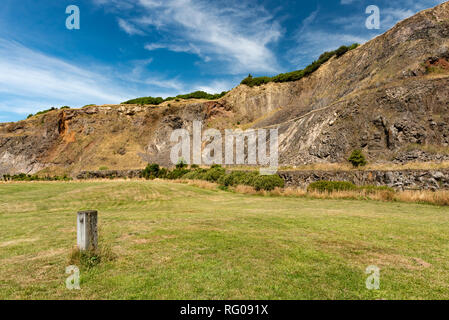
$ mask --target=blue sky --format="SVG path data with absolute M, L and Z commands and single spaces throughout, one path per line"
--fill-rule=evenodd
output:
M 401 20 L 444 1 L 426 0 L 366 1 L 362 0 L 306 1 L 260 1 L 150 0 L 2 0 L 0 6 L 0 122 L 23 120 L 28 114 L 52 107 L 70 106 L 79 107 L 88 104 L 117 103 L 140 96 L 170 96 L 200 90 L 216 93 L 233 88 L 249 73 L 255 76 L 270 75 L 299 69 L 309 64 L 323 52 L 334 49 L 343 44 L 363 43 L 384 32 Z M 366 15 L 365 10 L 368 5 L 378 5 L 381 15 L 381 30 L 368 30 L 365 26 Z M 81 23 L 79 30 L 67 30 L 65 22 L 68 16 L 65 12 L 68 5 L 78 5 Z

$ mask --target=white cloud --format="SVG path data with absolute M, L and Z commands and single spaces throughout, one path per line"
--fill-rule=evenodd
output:
M 145 33 L 141 30 L 137 28 L 133 25 L 126 21 L 126 20 L 119 18 L 118 21 L 120 28 L 130 35 L 145 35 Z
M 200 83 L 188 85 L 175 78 L 168 79 L 163 76 L 150 73 L 146 68 L 151 64 L 152 59 L 132 61 L 130 65 L 120 66 L 115 69 L 98 66 L 91 68 L 82 68 L 65 61 L 28 48 L 14 41 L 5 40 L 0 38 L 0 111 L 11 113 L 27 115 L 44 109 L 66 105 L 77 107 L 92 103 L 98 104 L 117 103 L 140 96 L 159 96 L 166 97 L 198 90 L 204 90 L 212 93 L 224 91 L 230 87 L 231 83 L 216 81 L 206 85 Z M 10 118 L 2 115 L 2 120 Z
M 263 7 L 248 1 L 238 1 L 234 0 L 228 1 L 224 5 L 221 1 L 184 0 L 166 0 L 162 1 L 148 0 L 139 0 L 135 2 L 146 12 L 138 17 L 133 17 L 132 22 L 144 31 L 156 28 L 161 34 L 164 40 L 157 43 L 148 44 L 146 47 L 149 51 L 163 48 L 178 52 L 188 52 L 200 56 L 205 62 L 210 61 L 220 62 L 220 66 L 226 65 L 229 73 L 260 72 L 273 72 L 279 69 L 276 57 L 269 47 L 281 37 L 281 28 L 272 15 Z M 116 2 L 107 2 L 112 5 Z
M 56 103 L 64 104 L 103 103 L 119 102 L 125 95 L 102 75 L 79 67 L 59 59 L 48 56 L 36 51 L 31 50 L 16 42 L 0 39 L 0 91 L 3 95 L 0 99 L 0 105 L 12 112 L 23 113 L 35 111 L 45 105 Z M 20 106 L 15 104 L 20 102 Z
M 201 56 L 201 52 L 199 48 L 190 43 L 188 44 L 165 43 L 164 43 L 153 43 L 145 45 L 145 49 L 151 51 L 161 49 L 167 49 L 171 51 L 178 52 L 180 52 L 193 53 L 198 55 Z
M 229 81 L 222 81 L 216 80 L 207 85 L 202 85 L 200 84 L 194 87 L 195 89 L 191 90 L 194 91 L 201 90 L 210 93 L 220 93 L 224 91 L 227 91 L 231 89 L 233 84 Z
M 102 104 L 111 103 L 117 103 L 143 95 L 156 95 L 167 96 L 179 93 L 186 86 L 181 82 L 175 79 L 165 79 L 161 76 L 150 75 L 145 68 L 151 63 L 152 59 L 131 62 L 131 66 L 119 66 L 120 70 L 98 66 L 94 67 L 95 71 L 91 68 L 82 68 L 70 63 L 28 48 L 14 41 L 0 39 L 0 110 L 20 114 L 28 114 L 53 106 L 58 107 L 65 105 L 77 107 L 92 103 Z

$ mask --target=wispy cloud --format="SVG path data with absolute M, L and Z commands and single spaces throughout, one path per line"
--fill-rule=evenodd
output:
M 212 93 L 227 90 L 232 84 L 228 82 L 213 81 L 207 85 L 201 82 L 187 84 L 175 78 L 166 78 L 162 75 L 151 74 L 146 68 L 152 63 L 152 58 L 141 60 L 133 61 L 116 69 L 109 67 L 82 68 L 65 61 L 28 48 L 19 43 L 0 38 L 0 109 L 3 113 L 24 115 L 54 106 L 59 107 L 65 105 L 77 107 L 92 103 L 104 104 L 109 103 L 119 103 L 131 98 L 150 95 L 167 97 L 196 90 L 204 90 Z M 2 119 L 6 119 L 4 115 Z
M 125 95 L 101 75 L 76 66 L 56 58 L 51 57 L 30 49 L 16 42 L 0 39 L 0 91 L 2 95 L 0 102 L 0 109 L 20 113 L 32 112 L 51 103 L 70 104 L 77 104 L 101 102 L 107 103 L 120 101 Z M 15 102 L 22 104 L 14 106 Z
M 310 14 L 303 22 L 296 32 L 295 37 L 297 44 L 288 51 L 289 55 L 289 61 L 299 67 L 303 67 L 319 56 L 322 52 L 336 49 L 342 45 L 347 45 L 355 42 L 364 43 L 394 26 L 398 22 L 411 16 L 424 9 L 432 7 L 445 1 L 439 0 L 400 0 L 393 2 L 384 0 L 377 3 L 380 9 L 381 26 L 381 30 L 368 30 L 364 24 L 368 16 L 365 12 L 365 9 L 368 4 L 373 4 L 367 1 L 357 0 L 340 0 L 341 5 L 350 6 L 355 6 L 361 10 L 356 14 L 342 15 L 338 17 L 326 15 L 322 16 L 315 11 Z
M 28 48 L 14 41 L 5 40 L 0 38 L 0 111 L 21 114 L 32 113 L 53 106 L 69 105 L 77 107 L 92 103 L 104 104 L 109 103 L 119 103 L 125 100 L 139 96 L 152 94 L 165 96 L 172 95 L 186 88 L 185 84 L 175 79 L 167 79 L 162 76 L 149 74 L 146 68 L 152 61 L 152 59 L 134 61 L 117 69 L 106 67 L 97 66 L 93 68 L 83 68 L 62 60 Z
M 148 0 L 139 0 L 135 2 L 144 10 L 144 14 L 138 17 L 133 17 L 132 22 L 142 30 L 155 28 L 161 33 L 164 40 L 159 43 L 150 43 L 145 46 L 149 50 L 154 50 L 162 48 L 178 52 L 187 52 L 198 55 L 206 62 L 219 62 L 221 66 L 225 65 L 229 73 L 240 73 L 250 71 L 272 72 L 279 68 L 275 54 L 270 50 L 269 46 L 274 43 L 281 37 L 282 29 L 271 14 L 262 6 L 246 1 L 228 1 L 225 6 L 221 1 L 183 0 L 166 0 L 162 1 Z
M 145 33 L 141 30 L 137 28 L 132 24 L 123 19 L 119 18 L 118 21 L 120 28 L 128 34 L 131 35 L 145 35 Z

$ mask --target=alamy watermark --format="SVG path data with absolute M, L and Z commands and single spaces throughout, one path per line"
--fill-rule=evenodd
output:
M 365 13 L 370 15 L 366 20 L 365 25 L 367 29 L 380 29 L 380 10 L 378 6 L 374 5 L 371 5 L 366 8 L 366 12 Z
M 80 271 L 78 267 L 73 265 L 66 267 L 66 274 L 70 274 L 70 275 L 66 280 L 66 288 L 70 290 L 80 290 Z
M 365 273 L 370 275 L 367 278 L 365 283 L 368 290 L 379 290 L 380 288 L 380 268 L 374 265 L 371 265 L 366 268 Z
M 80 10 L 78 6 L 74 5 L 69 5 L 66 9 L 66 14 L 70 14 L 69 15 L 66 20 L 66 28 L 69 30 L 74 30 L 72 29 L 79 30 L 80 28 Z
M 208 129 L 202 132 L 203 125 L 201 121 L 194 121 L 192 131 L 192 140 L 190 133 L 187 129 L 177 129 L 172 132 L 170 141 L 177 144 L 172 147 L 170 155 L 171 163 L 176 164 L 182 158 L 187 164 L 206 165 L 255 165 L 262 166 L 259 171 L 263 175 L 271 175 L 276 173 L 278 168 L 278 151 L 279 147 L 278 136 L 278 129 L 251 129 L 244 131 L 240 129 L 233 130 L 225 129 L 224 140 L 221 132 L 216 129 Z M 267 143 L 269 146 L 269 155 L 267 151 Z M 223 144 L 224 146 L 224 155 L 223 152 Z

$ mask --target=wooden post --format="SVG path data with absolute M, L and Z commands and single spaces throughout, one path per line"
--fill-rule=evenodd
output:
M 95 210 L 91 210 L 87 211 L 82 211 L 78 212 L 77 217 L 77 243 L 79 250 L 83 251 L 90 250 L 96 250 L 98 242 L 97 222 L 97 218 L 98 212 Z

